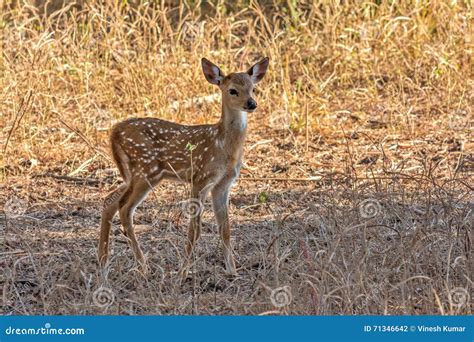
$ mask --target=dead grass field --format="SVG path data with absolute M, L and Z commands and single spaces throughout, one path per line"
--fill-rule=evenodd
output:
M 238 1 L 232 5 L 222 2 L 168 1 L 164 4 L 112 1 L 106 6 L 94 1 L 66 2 L 0 1 L 0 140 L 2 151 L 0 162 L 0 304 L 2 314 L 212 314 L 254 314 L 334 315 L 345 314 L 473 314 L 473 275 L 474 170 L 473 107 L 474 103 L 472 1 L 438 1 L 369 2 L 275 1 Z M 140 243 L 148 258 L 151 274 L 145 277 L 138 272 L 125 238 L 116 232 L 110 266 L 100 271 L 96 256 L 102 200 L 121 181 L 109 156 L 107 134 L 113 123 L 132 116 L 153 116 L 191 124 L 217 122 L 220 114 L 219 98 L 202 75 L 199 61 L 203 55 L 223 67 L 224 71 L 242 70 L 263 56 L 270 56 L 270 70 L 258 91 L 260 109 L 249 117 L 249 131 L 241 176 L 231 192 L 233 239 L 239 275 L 234 279 L 224 275 L 221 251 L 210 204 L 206 204 L 203 230 L 191 276 L 183 286 L 178 285 L 177 276 L 188 224 L 179 204 L 186 199 L 186 186 L 173 183 L 161 184 L 138 210 L 135 219 Z

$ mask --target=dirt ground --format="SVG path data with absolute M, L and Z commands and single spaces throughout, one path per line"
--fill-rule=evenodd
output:
M 184 285 L 179 284 L 177 273 L 182 257 L 187 223 L 182 204 L 186 199 L 185 186 L 175 183 L 162 183 L 136 212 L 135 221 L 138 238 L 146 254 L 151 271 L 145 278 L 138 272 L 125 237 L 119 233 L 117 217 L 110 265 L 104 270 L 99 269 L 96 255 L 102 199 L 119 181 L 115 169 L 98 169 L 85 177 L 60 177 L 47 173 L 10 178 L 2 185 L 1 198 L 4 208 L 1 226 L 3 250 L 1 254 L 3 314 L 330 314 L 468 314 L 472 311 L 469 256 L 472 251 L 473 194 L 472 184 L 472 156 L 448 151 L 457 147 L 455 142 L 441 144 L 437 154 L 426 155 L 426 159 L 435 160 L 437 155 L 443 155 L 459 166 L 457 179 L 444 180 L 427 172 L 414 177 L 398 171 L 373 172 L 378 158 L 385 158 L 387 162 L 403 150 L 404 142 L 398 141 L 386 152 L 379 151 L 363 158 L 357 155 L 366 142 L 356 137 L 343 143 L 325 141 L 319 136 L 308 137 L 308 150 L 305 135 L 295 136 L 286 132 L 259 128 L 258 115 L 251 122 L 243 172 L 233 189 L 231 197 L 233 240 L 238 267 L 238 277 L 225 276 L 218 236 L 210 204 L 206 203 L 202 238 L 199 242 L 192 273 Z M 328 167 L 334 165 L 348 165 L 346 172 Z M 326 152 L 317 161 L 312 160 L 320 149 Z M 354 169 L 349 168 L 350 159 L 357 159 Z M 424 163 L 419 157 L 412 165 Z

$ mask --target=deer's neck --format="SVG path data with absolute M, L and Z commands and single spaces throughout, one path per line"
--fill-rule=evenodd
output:
M 247 128 L 247 113 L 243 111 L 236 110 L 227 108 L 224 104 L 222 107 L 222 113 L 221 126 L 228 134 L 231 133 L 237 135 L 241 135 L 245 136 Z
M 219 129 L 224 139 L 230 139 L 234 141 L 234 143 L 236 139 L 244 139 L 246 134 L 247 128 L 247 113 L 243 111 L 228 108 L 224 103 L 222 106 L 222 115 L 221 119 L 219 123 Z
M 243 148 L 243 142 L 244 144 L 247 128 L 247 113 L 243 111 L 235 110 L 229 108 L 223 103 L 222 110 L 222 116 L 219 124 L 220 138 L 222 142 L 229 154 L 234 156 L 240 159 L 241 152 Z

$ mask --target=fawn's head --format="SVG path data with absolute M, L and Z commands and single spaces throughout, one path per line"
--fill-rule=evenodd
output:
M 247 112 L 252 112 L 257 108 L 257 104 L 254 92 L 255 84 L 262 80 L 267 70 L 269 63 L 269 59 L 265 58 L 251 67 L 247 72 L 232 73 L 228 75 L 224 75 L 220 68 L 203 57 L 201 62 L 203 71 L 204 74 L 209 83 L 218 85 L 222 92 L 222 102 L 230 109 Z

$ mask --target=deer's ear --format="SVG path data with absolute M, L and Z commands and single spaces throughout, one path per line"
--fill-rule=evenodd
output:
M 251 78 L 251 79 L 253 83 L 257 83 L 262 80 L 268 68 L 269 63 L 269 59 L 270 58 L 266 57 L 251 67 L 247 72 Z
M 219 85 L 220 85 L 222 81 L 225 76 L 219 68 L 214 64 L 205 58 L 202 58 L 201 63 L 203 72 L 208 82 L 212 84 Z

